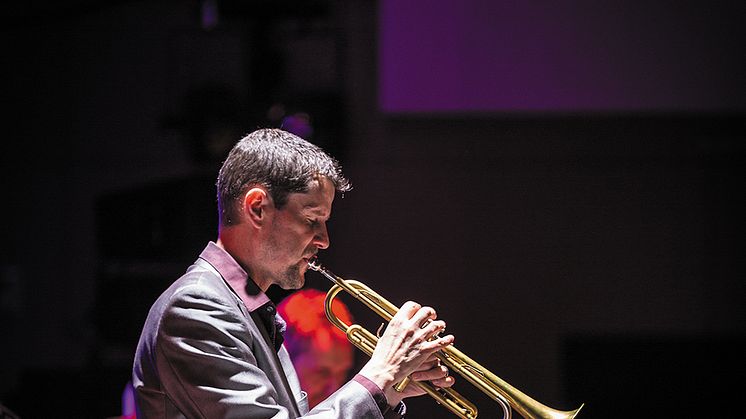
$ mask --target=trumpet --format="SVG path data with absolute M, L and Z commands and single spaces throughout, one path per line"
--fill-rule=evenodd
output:
M 546 406 L 526 395 L 479 364 L 451 345 L 449 345 L 436 353 L 442 364 L 461 376 L 500 405 L 503 411 L 503 419 L 510 419 L 513 409 L 525 419 L 574 419 L 584 405 L 572 411 L 561 411 Z M 332 303 L 340 292 L 345 291 L 379 315 L 388 323 L 398 311 L 398 308 L 362 283 L 354 280 L 346 280 L 336 275 L 324 267 L 314 258 L 308 262 L 308 267 L 335 283 L 325 297 L 325 310 L 328 320 L 346 334 L 349 341 L 369 356 L 373 354 L 378 338 L 374 334 L 357 324 L 350 325 L 345 323 L 336 316 L 332 309 Z M 474 404 L 453 389 L 437 387 L 428 382 L 415 381 L 411 384 L 419 386 L 438 403 L 462 419 L 476 419 L 479 411 Z M 400 392 L 410 382 L 408 378 L 394 387 Z

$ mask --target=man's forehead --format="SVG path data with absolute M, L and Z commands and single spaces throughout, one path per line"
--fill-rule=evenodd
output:
M 330 181 L 326 180 L 326 182 L 313 181 L 309 186 L 309 190 L 305 192 L 294 192 L 289 195 L 289 201 L 294 201 L 302 211 L 316 213 L 324 215 L 331 212 L 331 207 L 334 197 L 335 190 Z

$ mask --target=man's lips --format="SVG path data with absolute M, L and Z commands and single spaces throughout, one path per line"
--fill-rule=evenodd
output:
M 315 254 L 311 254 L 313 255 L 306 256 L 302 258 L 303 261 L 307 264 L 308 264 L 316 258 L 316 256 Z

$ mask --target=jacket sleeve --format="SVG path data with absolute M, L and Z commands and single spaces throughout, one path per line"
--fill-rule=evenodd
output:
M 156 362 L 163 389 L 178 409 L 189 418 L 271 418 L 282 419 L 295 417 L 294 411 L 278 403 L 278 394 L 266 373 L 258 367 L 253 339 L 261 339 L 249 330 L 247 320 L 235 303 L 227 301 L 207 288 L 194 284 L 175 291 L 163 312 L 156 342 Z M 318 419 L 341 419 L 351 418 L 381 419 L 381 412 L 369 392 L 358 383 L 350 382 L 304 417 Z

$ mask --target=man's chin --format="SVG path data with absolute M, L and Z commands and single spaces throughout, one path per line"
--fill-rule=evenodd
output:
M 286 277 L 286 280 L 279 284 L 282 289 L 287 290 L 296 290 L 302 288 L 305 283 L 305 274 L 298 274 L 298 276 L 294 276 L 290 278 Z
M 304 284 L 304 282 L 300 282 L 302 283 L 288 284 L 284 286 L 281 286 L 282 289 L 290 291 L 294 290 L 298 290 L 302 288 Z

